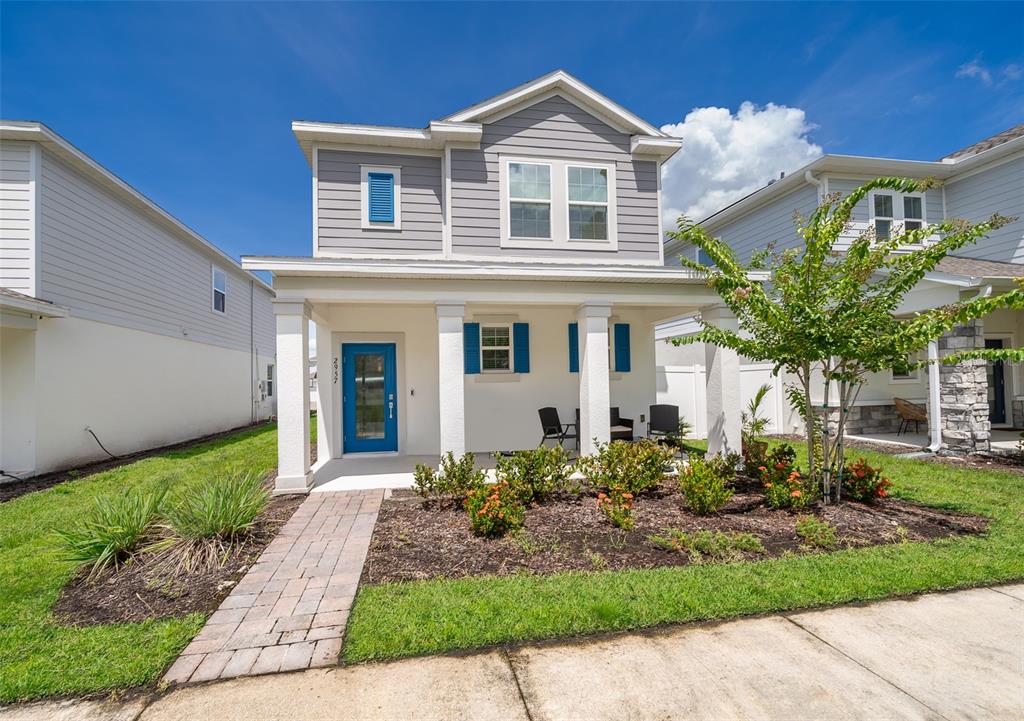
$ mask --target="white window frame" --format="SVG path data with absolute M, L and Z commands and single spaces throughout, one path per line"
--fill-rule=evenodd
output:
M 365 230 L 401 230 L 401 207 L 402 203 L 401 182 L 401 166 L 386 166 L 360 165 L 360 192 L 361 196 L 360 211 L 361 227 Z M 368 188 L 368 173 L 391 173 L 394 178 L 393 198 L 394 206 L 394 220 L 390 222 L 369 221 Z
M 500 244 L 502 248 L 533 249 L 553 248 L 560 249 L 615 251 L 617 247 L 617 196 L 616 163 L 584 158 L 554 158 L 542 156 L 503 156 L 499 158 L 500 211 Z M 515 199 L 510 197 L 509 167 L 510 163 L 523 163 L 549 166 L 551 181 L 550 238 L 524 238 L 512 237 L 510 233 L 510 203 L 516 200 L 523 202 L 545 202 L 537 199 Z M 604 240 L 574 240 L 569 238 L 568 170 L 570 166 L 604 169 L 607 173 L 608 187 L 607 215 L 608 219 L 608 238 Z M 573 201 L 573 204 L 588 205 L 601 205 L 597 203 Z
M 908 375 L 897 375 L 895 369 L 889 368 L 889 382 L 892 384 L 914 384 L 920 382 L 920 368 L 912 369 Z M 908 354 L 908 364 L 919 361 L 918 353 Z
M 211 265 L 211 310 L 216 313 L 222 315 L 226 315 L 228 280 L 228 274 L 224 269 L 216 265 Z M 216 293 L 221 292 L 224 297 L 224 310 L 219 310 L 216 306 Z M 224 277 L 224 287 L 222 291 L 218 290 L 216 286 L 217 276 L 218 272 Z
M 613 174 L 612 165 L 606 164 L 575 162 L 566 162 L 565 167 L 564 179 L 565 185 L 565 195 L 566 199 L 565 210 L 566 233 L 569 243 L 576 244 L 585 242 L 606 244 L 612 235 L 611 212 L 611 207 L 614 189 L 612 182 Z M 569 168 L 588 168 L 606 171 L 608 184 L 607 191 L 607 198 L 606 202 L 584 201 L 574 201 L 569 198 Z M 571 237 L 570 205 L 577 205 L 597 207 L 604 207 L 606 211 L 607 230 L 608 238 L 604 239 L 575 239 Z
M 927 202 L 926 194 L 921 192 L 899 193 L 899 192 L 879 190 L 869 193 L 868 201 L 869 205 L 869 228 L 874 232 L 876 220 L 890 220 L 890 239 L 895 233 L 904 231 L 906 220 L 904 206 L 904 198 L 915 197 L 921 199 L 921 218 L 913 218 L 909 220 L 921 222 L 922 229 L 928 225 L 926 208 Z M 893 217 L 875 215 L 875 196 L 890 196 L 893 200 Z M 911 244 L 910 248 L 918 244 Z
M 274 374 L 274 364 L 266 364 L 266 395 L 268 398 L 274 396 L 274 387 L 275 383 Z
M 497 322 L 480 322 L 480 372 L 486 374 L 508 374 L 514 372 L 513 330 L 511 323 Z M 485 369 L 484 364 L 484 349 L 489 350 L 508 350 L 509 365 L 508 369 Z M 485 346 L 483 341 L 485 328 L 506 328 L 508 335 L 508 346 Z

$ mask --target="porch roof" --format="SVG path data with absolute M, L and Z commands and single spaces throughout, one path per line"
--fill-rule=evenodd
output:
M 248 270 L 270 272 L 277 276 L 296 276 L 489 280 L 501 279 L 549 281 L 599 281 L 603 283 L 656 283 L 667 284 L 686 283 L 701 285 L 706 283 L 706 275 L 686 268 L 642 265 L 566 263 L 540 261 L 527 263 L 518 262 L 372 258 L 328 258 L 322 257 L 242 256 L 242 266 Z M 753 273 L 749 276 L 752 281 L 766 280 L 768 273 Z

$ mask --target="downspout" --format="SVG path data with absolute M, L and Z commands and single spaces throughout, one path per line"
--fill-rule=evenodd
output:
M 823 183 L 812 174 L 810 170 L 805 170 L 804 175 L 805 180 L 810 184 L 817 188 L 818 203 L 822 203 L 824 191 Z
M 255 424 L 257 416 L 255 389 L 256 381 L 256 363 L 254 333 L 254 281 L 251 277 L 250 282 L 250 387 L 251 400 L 250 407 L 251 424 Z

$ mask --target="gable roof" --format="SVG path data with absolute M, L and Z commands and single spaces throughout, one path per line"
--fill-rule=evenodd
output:
M 541 96 L 557 92 L 606 120 L 611 121 L 612 126 L 625 132 L 660 138 L 672 137 L 648 123 L 562 69 L 552 72 L 452 114 L 444 119 L 455 122 L 485 122 L 495 116 L 507 114 Z
M 972 156 L 1011 141 L 1017 138 L 1024 136 L 1024 123 L 1022 123 L 947 155 L 941 160 L 948 161 L 955 160 Z
M 273 293 L 273 288 L 260 278 L 242 268 L 239 262 L 138 191 L 43 123 L 34 121 L 0 120 L 0 141 L 29 141 L 36 142 L 111 193 L 127 205 L 141 211 L 151 219 L 178 237 L 183 237 L 195 247 L 213 254 L 253 280 L 264 289 Z

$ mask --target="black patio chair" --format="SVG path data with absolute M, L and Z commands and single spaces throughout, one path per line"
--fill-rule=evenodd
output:
M 616 440 L 633 441 L 634 419 L 620 418 L 619 411 L 619 407 L 610 407 L 610 427 L 621 426 L 629 430 L 613 430 L 610 434 L 610 440 Z M 580 429 L 580 410 L 578 407 L 575 412 L 576 428 Z
M 579 450 L 578 424 L 561 424 L 557 409 L 553 407 L 545 407 L 538 410 L 543 433 L 541 444 L 549 440 L 556 440 L 561 447 L 566 439 L 573 439 L 576 444 L 576 449 Z
M 663 404 L 650 405 L 649 421 L 647 432 L 647 438 L 665 439 L 679 436 L 679 407 L 675 405 Z

